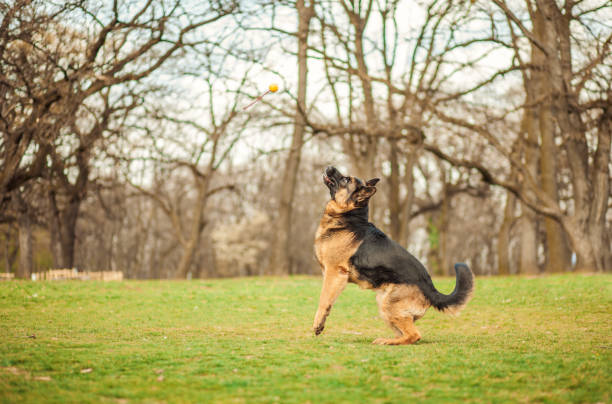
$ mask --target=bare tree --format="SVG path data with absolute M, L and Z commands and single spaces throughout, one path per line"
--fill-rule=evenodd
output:
M 80 2 L 59 5 L 35 0 L 15 0 L 1 5 L 4 16 L 0 29 L 0 95 L 3 104 L 0 116 L 1 152 L 0 201 L 7 202 L 10 192 L 29 180 L 42 176 L 51 146 L 63 128 L 70 127 L 81 108 L 86 108 L 93 96 L 106 89 L 140 81 L 152 75 L 166 62 L 185 48 L 211 42 L 201 34 L 201 28 L 217 21 L 237 9 L 236 2 L 214 2 L 195 11 L 183 9 L 179 1 L 170 3 L 155 1 L 140 3 L 115 1 L 111 4 Z M 77 21 L 83 26 L 90 26 L 91 30 L 83 31 L 63 21 Z
M 481 274 L 537 273 L 567 270 L 570 250 L 576 252 L 580 270 L 612 268 L 610 249 L 611 218 L 610 179 L 612 36 L 606 18 L 612 8 L 605 0 L 444 1 L 430 0 L 416 4 L 398 0 L 245 2 L 225 1 L 186 5 L 178 0 L 46 2 L 42 0 L 11 0 L 0 4 L 0 216 L 4 239 L 4 266 L 13 267 L 19 256 L 18 276 L 27 277 L 39 264 L 39 239 L 50 239 L 56 266 L 121 269 L 129 277 L 195 277 L 317 272 L 310 246 L 325 194 L 319 174 L 328 162 L 349 166 L 351 174 L 383 177 L 371 214 L 378 226 L 426 260 L 434 272 L 446 274 L 452 258 L 465 260 Z M 241 110 L 261 80 L 261 73 L 284 81 L 286 90 L 246 111 Z M 282 76 L 275 57 L 295 61 L 297 74 Z
M 36 270 L 35 256 L 35 231 L 40 228 L 42 224 L 41 217 L 44 210 L 44 206 L 39 197 L 42 188 L 39 184 L 29 183 L 21 186 L 19 192 L 13 191 L 10 202 L 4 211 L 1 219 L 9 224 L 7 236 L 11 235 L 11 226 L 16 227 L 15 247 L 11 253 L 8 241 L 5 250 L 5 259 L 7 270 L 11 269 L 13 261 L 18 258 L 15 270 L 15 276 L 18 278 L 29 279 L 31 274 Z
M 344 149 L 350 157 L 357 175 L 366 176 L 384 167 L 387 181 L 380 183 L 385 192 L 388 216 L 380 218 L 389 224 L 390 236 L 406 245 L 408 238 L 408 227 L 414 211 L 420 211 L 423 206 L 416 206 L 414 182 L 417 161 L 423 158 L 423 143 L 432 121 L 428 106 L 447 99 L 448 94 L 444 89 L 444 84 L 468 69 L 469 64 L 454 66 L 453 54 L 474 45 L 472 38 L 459 40 L 455 34 L 461 25 L 471 17 L 451 2 L 428 2 L 423 6 L 424 18 L 407 32 L 398 15 L 399 1 L 370 2 L 350 2 L 322 2 L 316 16 L 321 32 L 319 43 L 313 45 L 313 58 L 321 59 L 325 70 L 329 92 L 324 90 L 335 109 L 335 117 L 324 111 L 309 111 L 307 121 L 314 133 L 324 133 L 342 138 Z M 399 54 L 408 55 L 408 63 L 400 63 Z M 442 136 L 432 130 L 436 137 Z M 479 52 L 474 58 L 481 57 Z
M 236 10 L 238 4 L 232 1 L 213 3 L 187 11 L 178 1 L 171 3 L 156 1 L 140 3 L 115 1 L 111 4 L 81 2 L 59 5 L 38 1 L 16 0 L 2 6 L 6 13 L 0 29 L 0 94 L 3 99 L 0 132 L 3 136 L 0 151 L 3 155 L 0 182 L 0 201 L 7 201 L 11 191 L 28 181 L 45 176 L 49 185 L 49 226 L 56 267 L 72 267 L 74 259 L 75 229 L 81 203 L 87 194 L 94 151 L 104 137 L 120 132 L 118 126 L 144 99 L 143 93 L 156 86 L 147 82 L 170 60 L 180 55 L 183 49 L 214 43 L 201 33 L 203 27 L 213 24 Z M 82 30 L 69 21 L 88 21 L 91 30 Z M 50 169 L 46 163 L 52 161 Z
M 437 148 L 432 148 L 432 152 L 456 165 L 473 168 L 481 173 L 485 181 L 506 188 L 531 209 L 559 223 L 567 234 L 572 247 L 578 257 L 578 267 L 582 270 L 603 270 L 610 267 L 610 237 L 605 222 L 610 192 L 610 132 L 609 83 L 610 67 L 609 50 L 612 34 L 607 30 L 581 29 L 593 22 L 593 17 L 611 8 L 603 3 L 586 10 L 589 5 L 568 1 L 561 6 L 552 1 L 544 0 L 526 4 L 531 28 L 502 0 L 495 0 L 494 4 L 508 18 L 510 30 L 528 41 L 531 47 L 538 47 L 530 54 L 535 61 L 528 74 L 543 68 L 548 79 L 538 84 L 543 87 L 536 105 L 532 95 L 522 107 L 529 113 L 535 108 L 541 108 L 539 122 L 541 133 L 539 141 L 546 147 L 551 146 L 550 134 L 555 133 L 555 144 L 560 143 L 566 159 L 571 193 L 571 204 L 564 205 L 556 198 L 551 178 L 547 179 L 548 185 L 542 187 L 533 170 L 533 158 L 522 160 L 513 154 L 490 123 L 503 118 L 503 113 L 495 117 L 487 116 L 489 124 L 480 125 L 454 114 L 448 114 L 439 108 L 436 114 L 444 121 L 468 130 L 484 139 L 519 174 L 515 180 L 492 173 L 483 161 L 468 160 L 451 156 Z M 552 164 L 547 162 L 542 169 L 549 177 Z M 499 70 L 489 81 L 500 75 Z M 555 125 L 555 131 L 545 126 Z M 550 154 L 550 148 L 542 151 Z M 528 77 L 534 79 L 537 75 Z
M 306 111 L 306 99 L 308 64 L 307 53 L 310 22 L 314 14 L 314 0 L 310 0 L 308 5 L 304 0 L 297 0 L 295 4 L 298 17 L 298 28 L 296 34 L 297 40 L 298 86 L 294 127 L 291 144 L 282 174 L 277 223 L 277 230 L 272 248 L 272 254 L 270 265 L 274 273 L 278 274 L 291 272 L 291 266 L 289 254 L 292 230 L 292 216 L 298 169 L 299 169 L 305 133 L 305 123 L 304 114 L 300 111 Z
M 182 250 L 181 257 L 176 270 L 177 277 L 186 277 L 191 270 L 194 256 L 201 241 L 202 232 L 210 219 L 207 215 L 207 203 L 211 196 L 219 192 L 235 189 L 233 183 L 216 183 L 215 174 L 229 157 L 232 150 L 251 121 L 251 115 L 241 114 L 242 110 L 239 105 L 241 88 L 236 89 L 232 99 L 221 102 L 222 106 L 218 110 L 219 104 L 218 97 L 229 96 L 225 90 L 224 79 L 212 73 L 206 80 L 207 89 L 205 93 L 207 105 L 203 110 L 205 114 L 204 124 L 188 117 L 191 111 L 172 111 L 171 106 L 151 113 L 161 125 L 153 123 L 158 129 L 144 131 L 149 158 L 163 166 L 163 176 L 156 176 L 153 187 L 135 183 L 128 177 L 134 187 L 153 200 L 170 221 L 174 235 Z M 188 174 L 188 187 L 180 190 L 176 188 L 184 174 Z M 173 178 L 175 187 L 167 186 L 168 178 Z M 197 115 L 202 116 L 201 109 L 194 107 Z M 240 86 L 245 84 L 247 76 L 243 76 Z M 215 90 L 215 84 L 224 89 Z M 130 159 L 129 153 L 125 158 Z M 187 197 L 189 202 L 185 203 Z
M 512 37 L 512 44 L 516 60 L 521 68 L 522 80 L 525 92 L 525 105 L 523 116 L 524 139 L 519 143 L 523 146 L 526 162 L 529 166 L 530 173 L 533 178 L 538 180 L 545 192 L 554 200 L 559 201 L 556 173 L 558 164 L 557 158 L 559 154 L 554 140 L 555 136 L 555 129 L 552 114 L 551 103 L 552 99 L 547 94 L 550 82 L 546 69 L 546 57 L 540 48 L 532 44 L 528 60 L 522 55 L 518 37 L 514 31 L 510 20 L 509 26 Z M 544 217 L 544 221 L 546 233 L 547 257 L 546 272 L 554 272 L 566 270 L 570 267 L 569 249 L 565 238 L 565 232 L 559 223 L 550 218 Z M 521 225 L 521 236 L 524 241 L 523 250 L 532 246 L 528 256 L 530 262 L 521 266 L 521 273 L 533 273 L 536 268 L 535 238 L 537 221 L 535 212 L 525 205 Z M 540 21 L 544 16 L 537 10 L 529 10 L 533 13 L 534 25 L 533 33 L 535 38 L 541 40 L 554 34 L 546 31 Z
M 1 224 L 2 234 L 3 249 L 2 253 L 3 257 L 3 265 L 4 269 L 3 272 L 12 272 L 12 269 L 17 258 L 18 246 L 15 242 L 15 236 L 16 230 L 12 219 L 4 217 Z
M 9 3 L 3 2 L 0 6 L 3 17 L 0 27 L 0 134 L 2 138 L 0 145 L 0 206 L 4 208 L 10 197 L 10 193 L 26 182 L 41 175 L 44 168 L 48 149 L 45 140 L 52 138 L 64 122 L 53 106 L 66 94 L 65 79 L 57 80 L 54 67 L 59 59 L 57 49 L 51 48 L 50 52 L 40 51 L 41 47 L 49 43 L 52 39 L 57 16 L 67 11 L 67 6 L 45 13 L 36 12 L 43 3 L 24 0 L 17 0 Z M 32 156 L 26 160 L 27 155 Z
M 96 179 L 92 174 L 92 166 L 96 160 L 96 156 L 110 143 L 115 136 L 121 136 L 122 127 L 132 111 L 141 104 L 146 92 L 125 91 L 113 97 L 110 91 L 104 90 L 99 93 L 97 108 L 92 106 L 67 128 L 62 131 L 62 136 L 54 140 L 49 151 L 49 158 L 52 163 L 49 171 L 45 173 L 49 211 L 47 220 L 49 229 L 55 268 L 72 268 L 74 264 L 74 253 L 77 221 L 81 205 Z

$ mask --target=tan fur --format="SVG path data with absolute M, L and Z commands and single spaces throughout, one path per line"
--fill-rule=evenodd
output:
M 415 321 L 423 317 L 425 313 L 430 306 L 430 302 L 416 285 L 396 284 L 383 284 L 377 291 L 377 301 L 381 315 L 385 318 L 391 316 L 409 316 L 413 317 Z
M 348 281 L 348 273 L 340 268 L 336 267 L 337 268 L 325 268 L 324 273 L 323 287 L 320 296 L 318 309 L 314 319 L 313 328 L 317 335 L 323 330 L 326 318 L 328 316 L 332 306 L 337 298 L 347 285 Z
M 335 193 L 335 199 L 329 201 L 325 207 L 324 218 L 325 220 L 325 215 L 332 217 L 343 213 L 355 208 L 354 202 L 349 199 L 350 195 L 345 189 L 341 189 Z
M 337 228 L 339 225 L 336 218 L 326 213 L 321 220 L 320 224 L 315 237 L 315 252 L 317 259 L 323 268 L 329 268 L 342 267 L 348 272 L 348 261 L 358 248 L 360 243 L 355 241 L 353 235 L 347 231 L 335 231 L 331 237 L 326 234 L 326 230 Z
M 378 345 L 407 345 L 415 343 L 421 339 L 421 335 L 414 325 L 414 320 L 410 317 L 400 317 L 391 319 L 394 328 L 400 331 L 401 335 L 394 339 L 380 338 L 373 341 L 373 344 Z
M 320 297 L 318 309 L 314 319 L 313 328 L 318 335 L 323 329 L 326 319 L 336 299 L 344 289 L 349 281 L 349 269 L 350 265 L 349 260 L 359 246 L 360 242 L 355 241 L 352 234 L 347 231 L 335 231 L 331 237 L 325 233 L 330 229 L 338 228 L 340 224 L 337 218 L 335 217 L 338 207 L 335 201 L 330 201 L 322 218 L 315 237 L 315 253 L 323 272 L 323 286 Z
M 359 279 L 356 269 L 349 262 L 350 257 L 354 255 L 361 243 L 354 240 L 353 235 L 347 231 L 334 231 L 332 236 L 326 234 L 327 231 L 338 228 L 341 224 L 337 217 L 338 212 L 346 211 L 346 208 L 342 208 L 336 201 L 332 200 L 327 204 L 325 212 L 321 220 L 315 236 L 315 253 L 323 271 L 327 268 L 339 268 L 343 271 L 348 273 L 349 277 L 349 282 L 354 283 L 365 289 L 371 289 L 372 285 L 368 282 Z
M 379 338 L 373 342 L 374 344 L 387 345 L 392 345 L 411 344 L 420 340 L 421 336 L 419 332 L 415 326 L 414 322 L 422 317 L 430 306 L 430 303 L 417 286 L 413 285 L 393 284 L 383 284 L 377 291 L 377 301 L 379 308 L 380 315 L 396 333 L 398 337 L 394 339 Z

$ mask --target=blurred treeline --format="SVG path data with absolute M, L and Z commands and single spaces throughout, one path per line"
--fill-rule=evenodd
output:
M 320 272 L 313 255 L 313 236 L 328 195 L 320 175 L 329 163 L 359 178 L 382 178 L 372 203 L 371 220 L 423 261 L 432 273 L 447 274 L 456 260 L 469 263 L 477 274 L 534 274 L 542 272 L 611 270 L 612 213 L 610 192 L 612 113 L 612 4 L 606 0 L 294 1 L 77 0 L 54 2 L 44 0 L 9 0 L 0 2 L 0 267 L 21 277 L 45 268 L 120 270 L 129 278 L 211 277 Z M 273 82 L 281 88 L 247 110 L 242 109 Z

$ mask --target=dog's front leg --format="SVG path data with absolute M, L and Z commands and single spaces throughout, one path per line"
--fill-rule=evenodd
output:
M 327 268 L 324 272 L 323 286 L 322 289 L 318 309 L 315 316 L 313 327 L 316 336 L 323 332 L 325 321 L 335 301 L 346 286 L 348 282 L 349 277 L 347 272 L 341 268 Z

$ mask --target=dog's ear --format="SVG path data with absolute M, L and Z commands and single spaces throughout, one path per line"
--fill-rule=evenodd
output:
M 376 193 L 377 189 L 373 186 L 364 186 L 355 192 L 353 198 L 357 203 L 361 203 L 366 202 Z M 372 180 L 368 181 L 369 182 Z
M 366 182 L 366 186 L 370 186 L 372 187 L 376 185 L 380 180 L 379 178 L 374 178 L 372 179 L 371 179 Z

